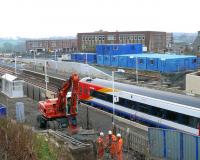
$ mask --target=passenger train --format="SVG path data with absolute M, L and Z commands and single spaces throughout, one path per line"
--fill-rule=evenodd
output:
M 118 97 L 118 102 L 115 102 L 115 114 L 119 116 L 124 118 L 142 123 L 151 126 L 163 128 L 167 128 L 176 129 L 191 133 L 199 136 L 200 130 L 199 128 L 200 124 L 200 99 L 188 96 L 145 88 L 132 85 L 115 82 L 114 97 Z M 112 105 L 113 101 L 113 94 L 112 83 L 113 82 L 96 78 L 95 79 L 87 78 L 83 78 L 79 84 L 79 97 L 82 102 L 90 105 L 96 108 L 104 110 L 108 112 L 112 113 L 113 109 Z

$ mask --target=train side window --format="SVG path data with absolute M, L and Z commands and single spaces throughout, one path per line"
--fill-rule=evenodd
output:
M 149 112 L 148 105 L 142 104 L 140 104 L 138 109 L 140 109 L 138 110 L 144 113 L 148 113 Z
M 198 118 L 194 117 L 190 117 L 189 120 L 189 126 L 193 127 L 194 128 L 198 128 Z
M 107 101 L 112 103 L 113 101 L 113 95 L 111 95 L 107 94 Z
M 135 106 L 134 101 L 128 100 L 127 100 L 126 101 L 126 107 L 132 109 L 134 109 L 134 104 Z
M 166 118 L 167 120 L 174 121 L 174 122 L 177 121 L 177 113 L 170 111 L 166 111 Z
M 185 115 L 183 115 L 183 124 L 189 126 L 189 116 Z
M 122 98 L 119 98 L 119 102 L 116 103 L 120 105 L 122 106 L 126 106 L 126 99 Z

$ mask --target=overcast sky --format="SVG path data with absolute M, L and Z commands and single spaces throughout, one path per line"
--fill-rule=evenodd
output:
M 102 29 L 108 31 L 131 31 L 148 30 L 174 32 L 197 32 L 200 28 L 200 0 L 0 0 L 0 37 L 16 37 L 16 36 L 33 38 L 55 36 L 75 36 L 79 32 L 87 32 L 96 31 Z

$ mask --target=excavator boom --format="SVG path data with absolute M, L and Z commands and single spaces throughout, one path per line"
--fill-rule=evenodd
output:
M 79 76 L 75 73 L 73 73 L 67 81 L 63 84 L 62 88 L 58 90 L 57 97 L 58 98 L 52 99 L 48 99 L 45 101 L 40 101 L 39 104 L 39 110 L 41 114 L 40 120 L 42 117 L 43 121 L 50 121 L 57 120 L 61 118 L 68 118 L 69 121 L 73 120 L 72 126 L 76 126 L 77 104 L 78 98 L 79 80 Z M 67 114 L 66 110 L 67 100 L 66 95 L 70 90 L 71 88 L 71 98 L 69 108 L 69 114 Z M 71 122 L 68 123 L 71 124 Z

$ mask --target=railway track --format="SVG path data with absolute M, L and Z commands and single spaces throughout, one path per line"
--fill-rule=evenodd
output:
M 50 133 L 56 136 L 61 138 L 66 141 L 70 143 L 74 146 L 81 148 L 82 147 L 86 147 L 90 145 L 85 143 L 84 143 L 66 134 L 59 131 L 54 131 L 52 130 L 48 132 L 50 132 Z
M 15 74 L 15 72 L 14 68 L 2 66 L 0 66 L 0 72 L 1 76 L 7 73 L 10 74 L 14 75 L 16 76 L 21 78 L 19 79 L 23 79 L 26 82 L 33 85 L 38 86 L 40 88 L 41 88 L 45 89 L 46 87 L 45 81 L 43 77 L 42 79 L 41 77 L 25 73 L 21 72 L 23 73 L 19 73 Z M 48 90 L 54 92 L 56 92 L 59 86 L 55 85 L 57 84 L 52 83 L 48 83 Z

